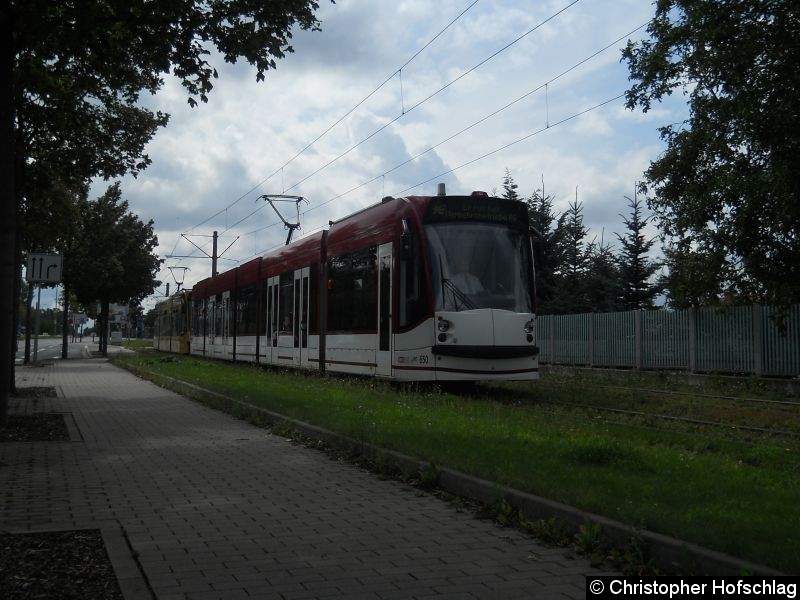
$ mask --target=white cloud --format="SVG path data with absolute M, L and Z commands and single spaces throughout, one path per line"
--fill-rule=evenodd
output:
M 320 3 L 321 32 L 296 32 L 292 42 L 295 50 L 258 84 L 254 72 L 247 64 L 225 65 L 214 59 L 220 74 L 208 102 L 192 110 L 178 81 L 170 81 L 146 105 L 172 114 L 169 126 L 157 134 L 147 150 L 154 163 L 136 179 L 125 178 L 122 192 L 143 219 L 154 219 L 162 253 L 201 254 L 179 236 L 243 196 L 236 204 L 191 232 L 206 235 L 244 221 L 226 233 L 220 248 L 241 235 L 228 254 L 241 259 L 282 243 L 286 235 L 269 207 L 254 213 L 257 195 L 290 190 L 311 200 L 302 222 L 306 232 L 397 192 L 434 177 L 587 108 L 623 92 L 629 84 L 625 65 L 619 62 L 621 43 L 541 91 L 383 177 L 377 177 L 552 78 L 652 17 L 652 6 L 639 0 L 583 0 L 406 115 L 400 115 L 567 4 L 566 0 L 479 2 L 402 71 L 402 94 L 397 74 L 335 128 L 281 170 L 281 166 L 371 92 L 468 5 L 463 0 L 379 2 L 367 0 L 339 0 L 335 5 Z M 622 230 L 621 219 L 634 182 L 662 149 L 656 127 L 680 117 L 682 98 L 644 114 L 624 109 L 622 101 L 550 129 L 443 177 L 452 193 L 500 189 L 505 168 L 510 168 L 524 196 L 540 186 L 543 174 L 547 191 L 555 193 L 559 210 L 573 197 L 576 184 L 586 207 L 586 224 L 593 230 Z M 185 283 L 191 285 L 211 272 L 209 259 L 181 261 L 191 268 Z M 399 115 L 400 119 L 312 177 L 306 177 Z M 414 189 L 414 193 L 435 193 L 436 178 Z M 341 197 L 335 197 L 376 177 L 377 179 Z

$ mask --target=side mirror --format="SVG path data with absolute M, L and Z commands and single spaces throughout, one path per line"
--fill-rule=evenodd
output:
M 401 259 L 407 260 L 411 258 L 412 254 L 412 250 L 410 238 L 411 238 L 409 225 L 406 219 L 403 219 L 401 223 L 402 224 L 401 245 Z

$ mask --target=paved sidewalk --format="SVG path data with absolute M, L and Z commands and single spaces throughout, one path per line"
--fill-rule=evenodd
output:
M 38 411 L 70 412 L 82 441 L 57 443 L 0 443 L 0 529 L 93 528 L 100 523 L 121 525 L 152 591 L 158 599 L 265 598 L 295 599 L 326 598 L 369 598 L 379 600 L 418 598 L 585 598 L 584 575 L 596 573 L 584 559 L 569 558 L 567 551 L 543 547 L 520 533 L 480 520 L 399 482 L 381 480 L 355 466 L 331 460 L 326 454 L 302 447 L 141 380 L 101 359 L 61 361 L 46 367 L 16 369 L 18 386 L 55 386 L 60 397 L 39 402 Z M 29 401 L 19 400 L 12 412 L 30 411 Z

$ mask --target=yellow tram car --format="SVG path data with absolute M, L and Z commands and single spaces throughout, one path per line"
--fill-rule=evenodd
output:
M 179 291 L 156 305 L 156 316 L 154 334 L 154 346 L 156 350 L 185 354 L 190 354 L 189 307 L 190 291 Z

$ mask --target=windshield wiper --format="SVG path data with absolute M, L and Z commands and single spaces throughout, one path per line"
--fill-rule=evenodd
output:
M 476 307 L 470 300 L 467 295 L 456 286 L 450 279 L 442 278 L 443 296 L 444 299 L 444 287 L 450 290 L 454 299 L 455 309 L 458 313 L 459 309 L 459 300 L 466 309 L 475 309 Z
M 439 272 L 441 275 L 442 297 L 442 302 L 443 308 L 446 308 L 446 290 L 448 289 L 452 292 L 456 312 L 460 311 L 458 302 L 460 300 L 463 306 L 468 309 L 476 309 L 475 305 L 471 302 L 464 292 L 459 289 L 451 280 L 443 276 L 444 271 L 443 268 L 441 254 L 439 257 Z

